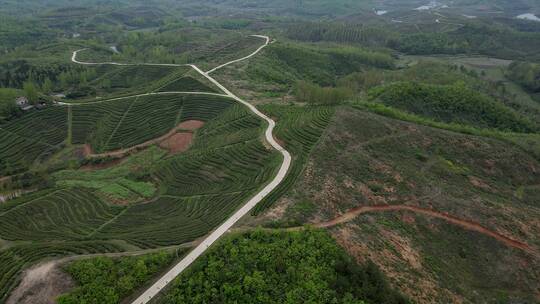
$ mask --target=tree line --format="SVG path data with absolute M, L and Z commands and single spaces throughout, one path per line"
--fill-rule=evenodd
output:
M 491 128 L 506 131 L 530 133 L 539 130 L 537 126 L 528 119 L 520 115 L 500 102 L 467 87 L 462 81 L 451 85 L 435 85 L 412 82 L 398 82 L 377 87 L 369 91 L 369 99 L 380 101 L 386 105 L 443 122 L 450 123 L 462 123 L 484 128 Z
M 505 24 L 481 20 L 469 21 L 461 28 L 450 32 L 443 32 L 405 33 L 383 27 L 373 27 L 357 23 L 323 22 L 296 23 L 288 27 L 285 32 L 288 38 L 300 41 L 319 42 L 323 41 L 353 44 L 374 47 L 388 47 L 409 54 L 419 55 L 436 54 L 480 54 L 511 59 L 519 58 L 534 61 L 540 61 L 540 32 L 532 31 L 520 31 Z
M 393 304 L 410 303 L 410 301 L 390 286 L 385 277 L 373 263 L 358 264 L 338 246 L 327 232 L 319 230 L 310 230 L 294 232 L 257 230 L 249 233 L 228 236 L 197 261 L 173 283 L 170 291 L 163 300 L 164 304 L 183 303 L 259 303 L 263 304 L 278 303 L 320 303 L 349 304 Z
M 536 93 L 540 93 L 540 64 L 536 64 L 532 63 L 515 61 L 510 65 L 507 72 L 507 76 L 512 80 L 529 90 Z

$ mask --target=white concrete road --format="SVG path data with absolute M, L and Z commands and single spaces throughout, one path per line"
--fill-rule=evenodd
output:
M 225 95 L 248 107 L 253 113 L 267 122 L 268 126 L 265 132 L 266 141 L 275 149 L 281 153 L 283 157 L 283 161 L 277 174 L 269 184 L 268 184 L 228 219 L 216 229 L 184 258 L 169 271 L 159 279 L 139 297 L 131 304 L 145 304 L 149 302 L 201 255 L 239 220 L 246 215 L 284 180 L 290 167 L 292 159 L 290 153 L 281 146 L 273 137 L 273 131 L 276 125 L 274 121 L 261 112 L 253 105 L 243 100 L 234 94 L 212 77 L 209 74 L 221 68 L 250 58 L 254 56 L 270 43 L 270 38 L 266 36 L 256 35 L 252 36 L 264 39 L 265 43 L 254 52 L 246 57 L 231 61 L 205 72 L 200 69 L 195 65 L 153 64 L 139 64 L 141 65 L 170 66 L 189 66 L 213 83 L 223 91 Z M 75 63 L 90 65 L 108 64 L 115 65 L 138 65 L 138 64 L 104 63 L 95 63 L 81 62 L 76 59 L 78 52 L 83 50 L 73 51 L 72 61 Z

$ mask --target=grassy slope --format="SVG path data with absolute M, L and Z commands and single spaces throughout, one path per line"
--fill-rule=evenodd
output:
M 292 190 L 277 206 L 274 211 L 288 209 L 281 221 L 292 223 L 328 220 L 349 209 L 361 205 L 384 204 L 408 204 L 431 208 L 460 217 L 476 221 L 487 227 L 536 247 L 540 246 L 540 227 L 534 219 L 539 216 L 537 188 L 540 182 L 538 161 L 512 145 L 496 140 L 460 134 L 398 121 L 348 108 L 341 108 L 337 112 L 325 135 L 312 153 L 306 169 Z M 450 298 L 463 298 L 469 301 L 487 300 L 507 294 L 512 294 L 521 299 L 527 299 L 537 286 L 535 267 L 525 266 L 518 262 L 524 259 L 537 266 L 540 261 L 515 250 L 506 249 L 496 242 L 476 233 L 466 233 L 458 228 L 433 228 L 423 218 L 417 226 L 418 231 L 405 235 L 409 239 L 395 241 L 408 246 L 391 245 L 394 240 L 384 231 L 368 230 L 363 234 L 357 233 L 358 228 L 353 224 L 335 228 L 334 234 L 352 254 L 360 258 L 369 250 L 381 250 L 381 245 L 390 243 L 392 253 L 375 259 L 389 274 L 396 275 L 393 283 L 401 287 L 417 300 L 426 301 L 425 296 L 438 298 L 442 302 Z M 440 254 L 445 250 L 457 250 L 451 245 L 455 243 L 468 252 L 480 239 L 485 246 L 476 246 L 476 254 L 488 260 L 480 269 L 476 269 L 477 257 L 467 256 L 461 258 L 459 268 L 452 269 L 452 264 L 443 261 L 452 254 Z M 496 279 L 510 272 L 522 285 L 509 285 L 506 279 Z M 382 233 L 384 240 L 367 245 L 358 243 L 360 239 L 367 237 L 376 239 Z M 417 264 L 407 260 L 408 247 L 416 254 Z M 404 265 L 412 272 L 418 263 L 420 268 L 413 276 L 407 276 Z M 419 280 L 427 285 L 425 292 L 416 289 Z M 429 240 L 438 237 L 445 239 L 432 247 Z M 487 284 L 482 277 L 484 273 L 490 277 Z M 490 253 L 493 248 L 500 248 L 494 253 Z M 515 261 L 512 265 L 503 261 Z
M 426 56 L 404 56 L 402 62 L 409 66 L 404 71 L 406 78 L 400 78 L 401 81 L 412 80 L 422 82 L 447 85 L 462 80 L 470 87 L 503 102 L 506 106 L 511 107 L 525 117 L 537 123 L 540 122 L 540 104 L 533 99 L 534 95 L 530 94 L 519 85 L 513 82 L 507 77 L 510 61 L 486 57 L 450 56 L 438 56 L 434 57 Z M 447 68 L 446 70 L 439 68 L 445 66 L 449 67 L 452 65 L 465 68 L 464 73 L 458 69 L 451 70 Z M 419 78 L 414 76 L 422 71 L 421 70 L 425 71 L 424 77 Z M 473 73 L 472 78 L 469 74 Z M 440 82 L 441 79 L 446 81 Z
M 370 98 L 379 100 L 385 104 L 396 108 L 444 122 L 452 122 L 471 125 L 483 128 L 493 128 L 508 131 L 531 133 L 538 129 L 533 123 L 524 118 L 519 116 L 516 112 L 497 101 L 470 89 L 464 84 L 456 84 L 448 86 L 429 85 L 412 82 L 400 82 L 377 88 L 370 91 Z

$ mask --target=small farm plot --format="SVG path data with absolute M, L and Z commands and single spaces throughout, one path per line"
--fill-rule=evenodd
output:
M 194 120 L 207 121 L 215 117 L 234 103 L 228 98 L 218 96 L 196 95 L 166 94 L 168 95 L 153 95 L 93 104 L 73 106 L 73 141 L 78 144 L 89 143 L 96 152 L 103 152 L 132 147 L 163 135 L 183 121 Z
M 162 193 L 158 199 L 148 203 L 132 206 L 116 220 L 102 229 L 96 237 L 102 238 L 123 239 L 140 247 L 162 246 L 187 242 L 204 235 L 226 219 L 239 207 L 274 176 L 281 160 L 278 153 L 264 145 L 260 133 L 264 127 L 260 121 L 241 106 L 234 106 L 206 125 L 198 131 L 196 143 L 188 152 L 170 157 L 157 164 L 153 175 L 160 185 Z
M 0 176 L 16 173 L 27 168 L 37 159 L 54 151 L 64 142 L 67 136 L 67 109 L 60 107 L 50 107 L 46 109 L 32 111 L 15 120 L 6 123 L 0 126 Z
M 70 190 L 58 190 L 22 203 L 0 214 L 0 238 L 8 240 L 32 240 L 36 241 L 57 240 L 75 240 L 85 238 L 102 225 L 115 217 L 123 208 L 105 204 L 97 196 L 82 188 Z
M 196 59 L 200 66 L 209 69 L 213 68 L 230 61 L 247 56 L 259 48 L 265 42 L 264 39 L 256 37 L 248 36 L 232 42 L 224 44 L 221 42 L 201 50 L 198 54 L 202 54 Z
M 258 189 L 263 183 L 271 178 L 274 172 L 274 168 L 279 164 L 279 159 L 276 154 L 266 148 L 261 142 L 251 141 L 245 144 L 238 144 L 201 153 L 192 153 L 181 155 L 168 161 L 160 167 L 159 177 L 166 186 L 166 194 L 180 196 L 192 196 L 225 193 L 239 191 L 252 191 Z
M 137 205 L 131 208 L 116 221 L 103 229 L 96 237 L 122 239 L 141 248 L 149 248 L 179 244 L 191 241 L 206 234 L 231 214 L 238 205 L 245 198 L 243 194 L 220 195 L 190 197 L 186 198 L 172 197 L 165 196 L 152 203 Z
M 95 88 L 97 93 L 106 96 L 112 94 L 142 92 L 147 92 L 155 90 L 184 76 L 187 72 L 191 71 L 191 67 L 175 66 L 162 66 L 140 65 L 135 65 L 131 66 L 117 66 L 101 68 L 104 73 L 88 84 Z
M 237 106 L 222 115 L 217 119 L 210 122 L 198 132 L 196 142 L 188 153 L 169 158 L 161 163 L 155 173 L 156 177 L 164 184 L 165 191 L 168 195 L 183 196 L 205 195 L 256 189 L 271 178 L 280 161 L 280 155 L 265 145 L 260 135 L 264 127 L 261 121 L 241 106 Z
M 207 84 L 202 81 L 191 76 L 184 76 L 167 83 L 160 88 L 159 89 L 160 92 L 212 92 L 217 93 L 218 89 L 214 86 L 210 84 Z

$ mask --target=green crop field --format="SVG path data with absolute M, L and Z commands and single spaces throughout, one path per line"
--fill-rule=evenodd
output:
M 277 117 L 278 125 L 275 132 L 277 138 L 283 141 L 285 146 L 294 156 L 293 164 L 287 177 L 269 196 L 254 209 L 253 213 L 258 214 L 270 207 L 273 203 L 287 192 L 301 173 L 309 156 L 311 151 L 323 133 L 332 118 L 334 111 L 334 107 L 305 107 L 307 108 L 284 106 L 265 106 L 261 109 L 273 117 Z
M 50 106 L 43 110 L 24 113 L 21 118 L 9 120 L 0 126 L 0 135 L 6 144 L 0 148 L 2 176 L 22 172 L 55 153 L 55 161 L 60 162 L 67 157 L 68 164 L 60 167 L 66 170 L 51 173 L 54 186 L 16 199 L 0 206 L 0 232 L 2 245 L 15 244 L 1 250 L 0 268 L 5 270 L 0 280 L 2 302 L 17 283 L 24 268 L 44 258 L 99 252 L 114 252 L 137 248 L 152 248 L 189 242 L 206 234 L 223 221 L 274 175 L 280 160 L 278 154 L 264 145 L 261 136 L 265 127 L 262 121 L 242 107 L 236 106 L 231 98 L 201 94 L 181 94 L 173 92 L 218 92 L 214 85 L 187 67 L 133 65 L 129 66 L 99 66 L 67 70 L 61 77 L 62 88 L 70 88 L 68 105 Z M 190 150 L 179 155 L 170 155 L 156 146 L 134 154 L 115 166 L 82 171 L 77 148 L 86 143 L 97 153 L 129 148 L 162 136 L 181 123 L 190 120 L 197 120 L 206 123 L 202 129 L 195 131 L 195 140 Z M 232 42 L 218 42 L 202 49 L 194 60 L 208 61 L 205 66 L 210 68 L 252 52 L 263 43 L 260 38 L 249 37 Z M 84 61 L 112 60 L 122 56 L 109 54 L 102 48 L 91 48 L 80 53 L 78 59 Z M 153 95 L 130 96 L 155 91 Z M 64 53 L 70 48 L 55 47 Z M 45 165 L 44 170 L 58 170 Z M 44 179 L 49 173 L 40 173 Z
M 114 96 L 130 94 L 143 93 L 158 90 L 162 87 L 178 81 L 191 70 L 189 67 L 136 65 L 132 66 L 103 66 L 97 67 L 97 77 L 88 83 L 88 87 L 94 88 L 96 96 Z M 192 83 L 185 83 L 185 87 L 181 87 L 184 83 L 180 83 L 175 87 L 180 91 L 190 91 L 194 84 Z M 83 55 L 85 52 L 81 52 Z
M 95 151 L 101 152 L 130 147 L 160 136 L 166 133 L 180 123 L 187 120 L 197 120 L 206 121 L 213 118 L 233 103 L 229 99 L 217 96 L 172 94 L 168 95 L 134 97 L 108 102 L 93 104 L 72 106 L 73 118 L 73 143 L 79 144 L 90 143 Z
M 214 88 L 210 85 L 204 83 L 197 79 L 190 76 L 186 76 L 172 81 L 166 84 L 159 88 L 159 91 L 166 92 L 177 91 L 186 92 L 213 92 L 217 93 L 217 89 Z
M 199 131 L 195 144 L 187 153 L 165 159 L 157 163 L 154 174 L 161 187 L 161 193 L 158 199 L 151 203 L 136 205 L 130 208 L 117 220 L 103 228 L 96 237 L 109 237 L 122 239 L 141 247 L 161 246 L 185 242 L 201 236 L 223 221 L 237 208 L 274 175 L 279 159 L 275 152 L 269 150 L 260 142 L 261 125 L 259 120 L 242 108 L 237 106 L 222 114 L 219 118 L 212 121 Z M 205 145 L 211 141 L 212 145 Z
M 174 120 L 183 104 L 182 118 L 207 120 L 206 126 L 197 131 L 196 141 L 191 149 L 183 154 L 168 156 L 158 152 L 152 152 L 152 163 L 147 167 L 143 166 L 148 156 L 136 154 L 127 159 L 123 164 L 111 169 L 103 169 L 78 175 L 76 171 L 62 171 L 54 176 L 61 188 L 15 200 L 1 209 L 0 235 L 6 240 L 23 240 L 36 242 L 36 247 L 45 240 L 67 242 L 109 242 L 121 240 L 137 248 L 152 248 L 189 242 L 206 234 L 223 221 L 275 174 L 280 158 L 277 153 L 262 145 L 261 134 L 264 126 L 260 120 L 241 106 L 231 106 L 231 101 L 220 97 L 195 97 L 187 96 L 185 102 L 176 103 L 177 97 L 161 96 L 157 100 L 162 104 L 170 103 L 178 106 L 169 118 L 169 129 L 174 125 Z M 136 183 L 145 180 L 159 188 L 155 199 L 125 206 L 116 206 L 105 203 L 102 197 L 103 187 L 90 187 L 99 182 L 122 183 L 133 178 Z M 87 108 L 83 113 L 89 113 L 88 109 L 99 109 L 103 112 L 110 108 L 100 104 L 72 106 L 74 122 L 83 120 L 77 111 Z M 114 101 L 106 104 L 128 110 L 129 106 L 120 101 Z M 75 129 L 92 129 L 79 124 L 74 130 L 74 138 L 78 138 Z M 149 98 L 146 102 L 138 101 L 142 107 L 157 99 Z M 8 279 L 12 281 L 21 268 L 17 268 Z M 62 183 L 62 181 L 81 181 L 81 183 Z M 140 117 L 148 116 L 141 109 Z
M 2 144 L 0 147 L 0 176 L 17 173 L 28 168 L 35 161 L 40 158 L 44 158 L 49 154 L 59 149 L 61 144 L 65 141 L 67 134 L 67 108 L 54 107 L 46 109 L 32 112 L 19 119 L 0 125 L 0 140 Z
M 210 46 L 200 51 L 196 56 L 194 63 L 200 64 L 203 67 L 209 69 L 216 67 L 229 61 L 241 58 L 250 54 L 262 45 L 263 39 L 249 36 L 232 41 L 225 44 L 221 42 Z
M 376 0 L 265 0 L 155 0 L 59 0 L 51 1 L 3 0 L 0 9 L 0 227 L 0 302 L 30 303 L 64 295 L 57 303 L 125 304 L 141 294 L 156 274 L 174 259 L 170 256 L 153 259 L 122 257 L 190 247 L 216 229 L 255 197 L 259 202 L 226 233 L 234 232 L 207 250 L 155 301 L 207 303 L 222 302 L 254 303 L 299 302 L 350 304 L 423 303 L 537 303 L 538 284 L 540 156 L 540 45 L 540 7 L 537 0 Z M 51 261 L 64 279 L 29 280 L 32 267 Z M 67 285 L 70 275 L 79 285 L 68 291 L 49 284 Z M 82 262 L 84 254 L 98 254 L 98 258 Z M 270 135 L 285 151 L 274 147 Z
M 55 240 L 66 240 L 83 239 L 108 221 L 113 219 L 123 208 L 107 205 L 90 192 L 82 189 L 74 189 L 72 190 L 58 190 L 29 201 L 21 203 L 2 213 L 1 216 L 0 233 L 5 240 L 34 240 L 38 241 Z
M 160 136 L 166 133 L 180 123 L 187 120 L 196 120 L 207 121 L 213 118 L 233 103 L 230 99 L 217 96 L 171 94 L 128 98 L 109 102 L 73 105 L 71 111 L 71 125 L 68 125 L 68 107 L 54 107 L 30 113 L 22 118 L 0 125 L 0 136 L 4 144 L 0 149 L 1 160 L 0 165 L 1 175 L 7 175 L 20 172 L 31 165 L 38 159 L 43 158 L 60 149 L 62 144 L 66 143 L 69 128 L 72 133 L 72 143 L 77 144 L 90 143 L 96 152 L 107 151 L 130 147 Z

